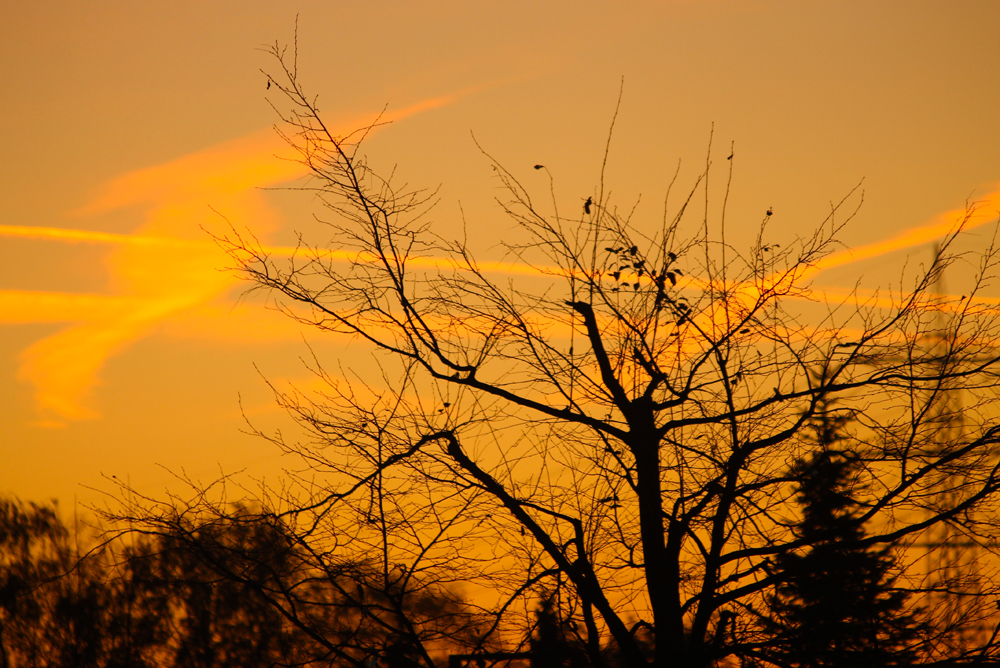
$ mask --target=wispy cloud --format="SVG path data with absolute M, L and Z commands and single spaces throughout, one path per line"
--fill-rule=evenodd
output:
M 206 238 L 204 230 L 219 227 L 220 214 L 264 238 L 282 225 L 281 217 L 269 207 L 259 188 L 289 182 L 307 173 L 298 162 L 274 157 L 290 150 L 269 128 L 152 167 L 130 172 L 106 184 L 94 199 L 74 213 L 87 218 L 127 207 L 141 208 L 143 221 L 131 235 L 86 230 L 12 225 L 0 226 L 0 236 L 27 237 L 75 243 L 113 244 L 113 248 L 105 260 L 114 291 L 110 296 L 0 290 L 0 323 L 67 322 L 75 324 L 30 346 L 22 353 L 21 378 L 35 386 L 37 402 L 43 414 L 71 420 L 97 417 L 86 402 L 104 362 L 172 317 L 206 306 L 231 290 L 239 279 L 222 269 L 232 263 L 223 250 Z M 391 121 L 450 104 L 467 92 L 428 99 L 382 117 L 382 121 Z M 363 125 L 371 120 L 353 119 L 341 124 L 344 132 Z M 289 254 L 293 249 L 275 249 Z
M 174 314 L 205 303 L 231 290 L 235 277 L 218 269 L 226 265 L 224 251 L 206 242 L 203 227 L 217 224 L 218 216 L 210 206 L 262 234 L 275 230 L 280 223 L 256 188 L 292 180 L 304 173 L 301 165 L 273 157 L 283 146 L 272 132 L 261 132 L 200 151 L 158 166 L 129 173 L 107 184 L 97 198 L 78 212 L 83 215 L 95 215 L 128 206 L 144 207 L 144 222 L 129 241 L 117 244 L 105 260 L 116 294 L 102 299 L 64 294 L 61 303 L 51 301 L 52 313 L 41 318 L 49 319 L 70 313 L 77 324 L 36 343 L 23 352 L 20 377 L 36 386 L 37 401 L 43 409 L 69 420 L 96 417 L 84 400 L 96 381 L 98 371 L 109 357 L 150 332 L 160 322 Z M 45 228 L 40 233 L 67 241 L 112 241 L 112 235 Z M 90 308 L 80 308 L 82 298 Z

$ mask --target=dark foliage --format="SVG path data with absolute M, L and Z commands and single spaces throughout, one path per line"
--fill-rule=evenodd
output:
M 453 619 L 469 617 L 460 600 L 429 587 L 419 594 L 400 596 L 398 591 L 378 591 L 371 570 L 357 564 L 345 565 L 336 575 L 311 570 L 303 553 L 280 522 L 237 507 L 229 517 L 193 526 L 176 514 L 169 530 L 153 536 L 125 536 L 125 541 L 98 546 L 81 555 L 53 505 L 28 504 L 0 498 L 0 668 L 143 668 L 162 665 L 177 668 L 263 668 L 269 666 L 316 666 L 349 665 L 390 668 L 418 665 L 424 642 L 462 636 Z M 297 607 L 291 611 L 274 604 L 274 597 L 294 595 Z M 385 621 L 393 616 L 409 621 L 411 632 Z

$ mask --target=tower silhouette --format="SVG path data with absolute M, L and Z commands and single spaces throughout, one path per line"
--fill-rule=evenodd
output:
M 922 545 L 926 551 L 926 599 L 924 603 L 937 628 L 948 631 L 942 637 L 942 648 L 952 657 L 961 655 L 968 649 L 979 644 L 989 631 L 985 621 L 976 617 L 976 600 L 982 592 L 979 563 L 982 550 L 979 541 L 962 530 L 962 526 L 975 523 L 974 511 L 966 510 L 945 521 L 932 524 L 928 529 Z M 953 448 L 962 444 L 965 431 L 962 381 L 945 380 L 931 390 L 929 420 L 934 430 L 933 455 L 945 458 Z M 933 304 L 936 311 L 933 331 L 927 335 L 926 345 L 942 376 L 949 373 L 956 349 L 960 344 L 946 314 L 947 293 L 940 247 L 935 243 L 934 260 Z M 966 471 L 960 466 L 944 466 L 938 483 L 942 489 L 932 501 L 930 513 L 958 507 L 964 499 L 968 483 Z

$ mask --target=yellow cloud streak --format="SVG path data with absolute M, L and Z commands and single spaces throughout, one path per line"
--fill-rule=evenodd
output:
M 93 309 L 100 301 L 135 304 L 136 299 L 97 295 L 77 295 L 69 293 L 39 293 L 24 291 L 0 291 L 5 311 L 0 317 L 1 322 L 62 321 L 93 319 L 83 312 L 88 308 Z M 890 239 L 834 254 L 806 269 L 798 276 L 798 280 L 813 276 L 822 270 L 855 262 L 939 239 L 954 229 L 959 222 L 966 221 L 965 229 L 972 229 L 994 220 L 981 214 L 969 217 L 965 210 L 955 210 L 942 215 L 938 222 L 906 231 Z M 121 234 L 66 228 L 30 226 L 0 225 L 0 236 L 46 239 L 59 241 L 181 248 L 218 249 L 213 241 L 132 234 Z M 564 271 L 556 267 L 534 266 L 520 263 L 487 261 L 476 263 L 475 267 L 481 272 L 541 276 L 565 275 Z M 379 261 L 375 255 L 342 250 L 320 249 L 315 252 L 317 256 L 331 261 L 373 263 Z M 408 265 L 432 269 L 461 269 L 465 266 L 448 258 L 415 257 L 407 260 Z M 304 248 L 265 245 L 260 248 L 266 254 L 290 257 L 314 252 Z M 823 294 L 836 295 L 839 302 L 857 298 L 858 292 L 847 292 L 834 288 L 823 288 Z M 977 297 L 975 302 L 992 305 L 1000 303 L 1000 299 Z M 1000 203 L 1000 191 L 990 194 L 987 203 Z M 779 283 L 786 279 L 775 274 L 766 284 Z M 884 305 L 890 303 L 868 292 L 863 300 L 876 298 Z M 50 314 L 58 302 L 61 313 Z M 706 287 L 696 280 L 692 287 Z
M 731 319 L 754 308 L 763 295 L 768 292 L 785 293 L 785 298 L 815 300 L 833 303 L 828 297 L 832 296 L 842 304 L 853 301 L 872 307 L 897 307 L 899 302 L 878 292 L 858 290 L 848 292 L 834 288 L 822 290 L 807 289 L 795 292 L 795 287 L 805 284 L 824 270 L 873 258 L 940 239 L 959 230 L 967 231 L 997 220 L 997 212 L 1000 208 L 1000 190 L 996 190 L 970 206 L 941 214 L 930 224 L 911 228 L 889 239 L 832 254 L 807 267 L 795 267 L 790 270 L 776 271 L 756 285 L 736 284 L 718 286 L 727 288 L 727 303 L 703 317 L 703 324 L 729 328 Z M 970 304 L 995 306 L 1000 300 L 979 296 L 967 302 L 956 295 L 937 295 L 942 310 L 959 311 Z M 699 287 L 706 288 L 707 284 L 702 283 Z
M 892 238 L 859 247 L 838 252 L 824 258 L 811 267 L 802 278 L 807 279 L 823 270 L 848 264 L 934 241 L 954 232 L 960 228 L 966 231 L 997 221 L 997 214 L 1000 209 L 1000 188 L 977 202 L 970 208 L 956 209 L 939 215 L 932 223 L 922 226 L 911 228 Z
M 93 215 L 133 205 L 145 206 L 145 222 L 131 235 L 47 227 L 2 225 L 1 236 L 112 244 L 116 246 L 106 261 L 116 294 L 107 296 L 0 291 L 1 323 L 69 321 L 79 323 L 33 344 L 22 353 L 21 378 L 35 385 L 37 402 L 42 410 L 69 419 L 96 417 L 83 403 L 104 361 L 176 314 L 207 304 L 232 288 L 239 278 L 219 270 L 228 260 L 223 250 L 205 238 L 203 228 L 219 221 L 210 206 L 262 236 L 279 228 L 279 217 L 268 208 L 258 188 L 285 182 L 306 175 L 306 168 L 293 160 L 276 159 L 275 154 L 290 149 L 271 129 L 232 140 L 160 165 L 128 173 L 108 183 L 95 199 L 75 213 Z M 380 118 L 384 123 L 452 103 L 469 91 L 428 99 Z M 340 127 L 352 130 L 367 123 L 362 119 L 347 120 Z M 277 249 L 289 255 L 294 249 Z
M 137 235 L 130 235 L 64 228 L 30 226 L 0 225 L 0 236 L 17 237 L 73 242 L 116 244 L 159 245 L 171 245 L 188 246 L 192 244 L 201 244 L 205 242 Z
M 168 248 L 214 250 L 219 248 L 213 241 L 130 234 L 120 234 L 67 228 L 0 225 L 0 236 L 42 239 L 69 242 L 146 246 Z M 519 263 L 486 261 L 476 263 L 476 268 L 481 272 L 540 276 L 565 274 L 563 270 L 550 267 L 537 267 Z M 322 249 L 315 251 L 317 257 L 336 262 L 350 262 L 373 263 L 378 261 L 376 255 L 343 250 Z M 414 257 L 406 260 L 409 266 L 440 270 L 465 268 L 463 264 L 447 258 Z M 264 245 L 259 250 L 270 255 L 292 257 L 314 252 L 304 248 Z
M 135 309 L 144 301 L 134 297 L 27 291 L 0 291 L 0 322 L 11 323 L 85 321 L 98 321 L 127 310 Z M 217 249 L 215 242 L 129 234 L 120 234 L 74 229 L 47 227 L 0 225 L 0 235 L 77 242 L 184 248 Z M 935 239 L 951 230 L 958 210 L 945 215 L 949 219 L 947 223 L 921 227 L 888 240 L 832 256 L 832 262 L 824 261 L 819 270 L 869 257 L 882 253 Z M 843 303 L 859 301 L 875 306 L 890 306 L 894 304 L 892 299 L 874 292 L 823 287 L 821 301 L 828 303 Z M 538 276 L 560 275 L 565 272 L 553 267 L 541 267 L 509 262 L 478 262 L 475 267 L 485 273 L 516 274 Z M 331 261 L 354 262 L 374 262 L 378 259 L 372 254 L 322 249 L 316 252 L 318 256 Z M 409 258 L 408 265 L 431 269 L 446 270 L 463 268 L 458 262 L 445 258 Z M 282 246 L 264 246 L 260 249 L 267 254 L 290 257 L 309 252 L 301 248 Z M 1000 305 L 1000 298 L 976 296 L 974 303 L 992 306 Z M 739 301 L 749 305 L 758 292 L 752 289 L 753 295 L 744 293 Z M 689 287 L 705 287 L 701 282 L 688 279 Z M 225 309 L 209 309 L 220 317 Z M 953 304 L 946 307 L 955 310 L 962 306 Z M 225 328 L 228 333 L 235 333 L 239 329 Z M 982 219 L 974 224 L 982 225 L 988 219 Z M 783 281 L 779 276 L 771 281 Z M 278 339 L 288 334 L 284 330 Z

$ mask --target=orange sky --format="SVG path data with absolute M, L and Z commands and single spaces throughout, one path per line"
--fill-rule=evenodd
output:
M 773 240 L 806 234 L 844 194 L 864 178 L 865 205 L 840 237 L 848 249 L 826 259 L 811 278 L 830 295 L 840 299 L 860 278 L 866 290 L 897 280 L 904 265 L 930 261 L 931 245 L 960 217 L 969 198 L 981 205 L 961 248 L 974 249 L 989 239 L 1000 208 L 1000 124 L 996 124 L 999 6 L 995 3 L 684 2 L 613 4 L 513 3 L 498 9 L 450 2 L 374 8 L 310 3 L 105 3 L 96 9 L 69 3 L 7 3 L 0 11 L 0 64 L 6 91 L 0 103 L 3 139 L 0 223 L 0 428 L 0 492 L 31 498 L 94 499 L 103 474 L 125 475 L 154 489 L 170 482 L 169 469 L 209 478 L 221 470 L 272 466 L 277 455 L 240 432 L 240 407 L 271 420 L 270 397 L 254 366 L 270 379 L 304 379 L 302 331 L 255 300 L 237 305 L 241 285 L 206 232 L 231 222 L 278 248 L 290 245 L 300 230 L 315 244 L 331 243 L 310 218 L 316 211 L 308 194 L 260 189 L 291 183 L 302 174 L 268 126 L 275 120 L 266 100 L 263 43 L 288 39 L 299 13 L 300 69 L 332 125 L 348 131 L 386 106 L 393 125 L 379 130 L 370 142 L 371 157 L 414 187 L 442 187 L 432 223 L 444 236 L 461 233 L 460 202 L 480 257 L 489 261 L 508 226 L 492 201 L 496 184 L 470 136 L 543 196 L 549 187 L 529 165 L 546 164 L 567 207 L 593 191 L 621 77 L 626 85 L 607 174 L 618 204 L 629 208 L 642 195 L 638 216 L 655 218 L 678 159 L 688 180 L 701 168 L 712 122 L 717 160 L 736 142 L 735 178 L 727 221 L 733 245 L 749 244 L 764 210 L 773 207 Z M 343 354 L 345 343 L 306 334 L 331 361 Z M 960 266 L 947 287 L 961 291 Z M 526 269 L 496 265 L 492 271 L 522 273 Z M 709 187 L 719 194 L 721 172 Z

